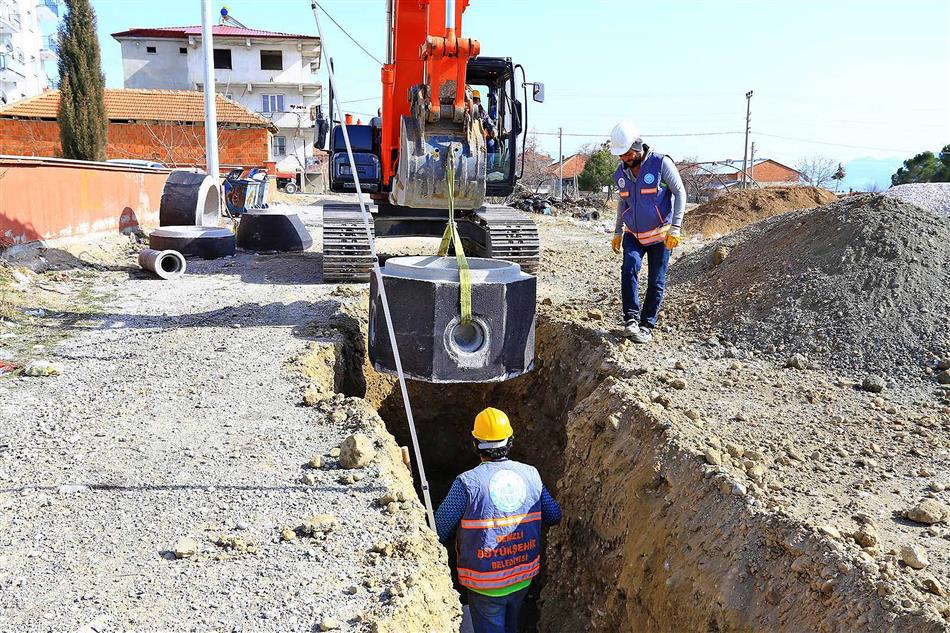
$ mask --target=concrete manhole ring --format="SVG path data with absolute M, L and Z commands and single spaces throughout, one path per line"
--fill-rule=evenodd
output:
M 216 227 L 182 226 L 171 226 L 158 228 L 149 234 L 149 248 L 159 250 L 175 250 L 185 256 L 199 257 L 205 259 L 214 259 L 236 254 L 235 236 L 229 229 Z

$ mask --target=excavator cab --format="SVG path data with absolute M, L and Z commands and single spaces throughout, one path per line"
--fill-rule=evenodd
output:
M 479 113 L 486 142 L 487 157 L 486 172 L 486 197 L 506 197 L 512 193 L 516 178 L 515 161 L 519 154 L 518 137 L 522 132 L 523 104 L 517 100 L 513 65 L 509 58 L 476 57 L 469 60 L 466 75 L 466 83 L 472 89 L 474 106 Z

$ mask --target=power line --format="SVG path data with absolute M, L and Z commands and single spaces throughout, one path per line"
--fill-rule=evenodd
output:
M 641 134 L 642 137 L 656 138 L 681 137 L 712 136 L 727 135 L 744 134 L 740 131 L 735 131 L 731 132 L 712 132 L 690 133 L 662 134 Z M 564 133 L 563 136 L 593 138 L 606 138 L 610 135 L 606 133 L 593 134 L 571 133 Z M 558 132 L 529 132 L 533 134 L 543 136 L 558 136 Z
M 364 102 L 369 101 L 380 100 L 382 96 L 373 96 L 375 97 L 370 97 L 358 99 L 353 99 L 339 102 L 342 104 Z
M 906 153 L 912 153 L 916 150 L 863 146 L 835 143 L 805 139 L 765 133 L 761 132 L 753 132 L 760 136 L 803 142 L 806 143 L 846 148 L 883 151 L 890 151 Z
M 371 53 L 361 44 L 343 27 L 318 3 L 314 3 L 343 33 L 345 35 L 358 47 L 381 66 L 385 64 Z

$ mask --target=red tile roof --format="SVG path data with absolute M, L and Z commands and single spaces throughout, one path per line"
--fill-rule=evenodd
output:
M 569 179 L 579 175 L 583 170 L 587 160 L 587 156 L 580 154 L 574 154 L 564 159 L 563 164 L 563 179 Z M 559 163 L 555 161 L 549 168 L 550 173 L 557 175 L 559 171 Z
M 202 26 L 179 26 L 177 27 L 155 27 L 135 28 L 111 34 L 113 38 L 128 37 L 185 39 L 191 36 L 201 36 Z M 302 35 L 243 28 L 224 25 L 213 25 L 212 30 L 212 37 L 221 37 L 259 38 L 272 39 L 306 39 L 319 40 L 316 35 Z
M 118 89 L 105 89 L 105 106 L 108 120 L 138 120 L 184 122 L 191 123 L 204 121 L 204 92 L 192 91 Z M 0 118 L 24 118 L 53 119 L 57 117 L 60 97 L 58 90 L 49 90 L 38 96 L 15 102 L 0 109 Z M 241 106 L 219 94 L 216 98 L 217 119 L 219 124 L 236 124 L 254 127 L 266 127 L 274 131 L 278 130 L 270 120 Z

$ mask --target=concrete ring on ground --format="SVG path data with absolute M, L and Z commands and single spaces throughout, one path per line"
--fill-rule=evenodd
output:
M 154 230 L 149 235 L 149 248 L 157 250 L 175 250 L 187 257 L 191 256 L 206 259 L 213 259 L 236 254 L 235 236 L 229 229 L 218 227 L 179 226 L 168 226 Z
M 186 261 L 183 255 L 177 251 L 173 250 L 166 250 L 144 249 L 139 253 L 138 260 L 139 265 L 144 269 L 154 273 L 159 277 L 166 280 L 177 278 L 183 275 L 187 266 Z
M 159 226 L 218 226 L 220 219 L 220 193 L 218 184 L 210 175 L 189 171 L 180 170 L 171 172 L 166 181 L 161 199 L 159 214 Z
M 237 245 L 244 249 L 256 251 L 275 251 L 284 252 L 305 251 L 314 244 L 311 236 L 297 214 L 277 211 L 250 210 L 241 215 L 239 227 L 236 234 Z
M 471 280 L 472 320 L 469 324 L 461 324 L 459 271 L 455 257 L 397 257 L 388 259 L 382 272 L 394 328 L 401 335 L 399 348 L 404 371 L 409 378 L 436 383 L 502 381 L 532 370 L 534 355 L 536 278 L 523 272 L 517 264 L 496 259 L 472 258 L 468 260 Z M 377 284 L 376 276 L 372 276 L 369 330 L 369 355 L 375 369 L 393 374 L 395 366 Z

